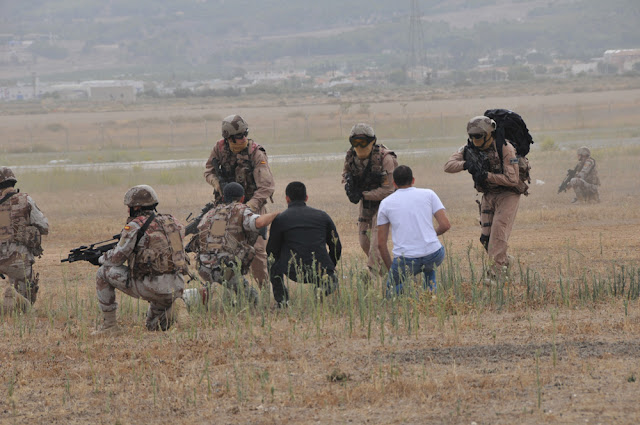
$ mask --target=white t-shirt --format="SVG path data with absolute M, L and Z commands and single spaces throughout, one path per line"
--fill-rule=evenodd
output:
M 441 201 L 434 191 L 427 189 L 421 189 L 412 187 L 397 190 L 382 201 L 379 208 L 377 220 L 377 225 L 391 224 L 394 257 L 420 258 L 433 253 L 442 247 L 433 225 L 433 215 L 444 207 Z

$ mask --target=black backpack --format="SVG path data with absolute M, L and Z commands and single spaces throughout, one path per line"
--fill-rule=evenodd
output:
M 534 143 L 525 122 L 520 115 L 512 111 L 505 109 L 490 109 L 485 111 L 484 115 L 494 120 L 497 124 L 496 131 L 496 141 L 498 154 L 502 157 L 502 147 L 505 143 L 505 139 L 509 140 L 514 146 L 518 156 L 524 157 L 530 152 L 530 145 Z

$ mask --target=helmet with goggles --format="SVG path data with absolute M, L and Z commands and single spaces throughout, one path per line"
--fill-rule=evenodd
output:
M 237 115 L 230 115 L 223 119 L 222 124 L 222 137 L 225 139 L 231 138 L 235 138 L 240 139 L 248 135 L 248 125 L 241 116 Z
M 358 123 L 353 126 L 351 130 L 349 140 L 351 144 L 354 148 L 363 148 L 376 141 L 377 140 L 375 134 L 374 129 L 369 125 L 365 123 Z

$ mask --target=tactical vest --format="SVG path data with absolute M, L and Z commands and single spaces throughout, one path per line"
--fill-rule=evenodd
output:
M 577 173 L 579 173 L 583 169 L 586 164 L 586 162 L 590 160 L 593 161 L 593 166 L 589 172 L 584 178 L 584 180 L 588 183 L 595 185 L 600 185 L 600 181 L 596 167 L 596 163 L 595 159 L 591 158 L 586 159 L 583 163 L 582 161 L 582 165 L 580 168 Z
M 235 155 L 223 138 L 217 143 L 220 156 L 219 160 L 220 169 L 216 170 L 216 174 L 221 173 L 218 176 L 222 182 L 226 183 L 231 182 L 237 182 L 243 186 L 245 194 L 245 202 L 250 200 L 258 188 L 253 175 L 254 168 L 251 157 L 251 153 L 258 149 L 265 151 L 263 147 L 255 143 L 250 138 L 247 148 Z
M 157 214 L 145 232 L 146 238 L 141 238 L 134 250 L 134 260 L 131 264 L 133 268 L 132 273 L 136 278 L 148 275 L 170 274 L 178 272 L 186 275 L 187 269 L 183 241 L 179 226 L 171 215 L 165 214 Z M 149 218 L 149 214 L 137 217 L 131 221 L 142 227 Z
M 528 183 L 530 183 L 530 166 L 527 158 L 516 155 L 518 162 L 518 172 L 519 182 L 517 186 L 513 187 L 507 187 L 498 185 L 488 184 L 486 188 L 476 186 L 476 189 L 480 192 L 494 193 L 506 191 L 513 191 L 520 194 L 528 195 Z M 484 152 L 485 154 L 485 159 L 488 163 L 488 172 L 491 172 L 495 174 L 503 174 L 504 170 L 502 160 L 496 149 L 491 148 Z
M 240 261 L 242 274 L 246 274 L 255 254 L 255 250 L 253 246 L 257 240 L 258 234 L 254 232 L 245 232 L 243 227 L 244 213 L 247 207 L 244 203 L 233 202 L 229 204 L 218 205 L 213 211 L 209 212 L 198 226 L 198 234 L 200 251 L 210 254 L 216 259 L 212 265 L 218 265 L 217 258 L 226 261 L 228 266 L 230 262 Z
M 363 168 L 359 167 L 356 163 L 357 155 L 353 147 L 347 151 L 346 158 L 347 171 L 351 174 L 356 188 L 362 191 L 369 191 L 381 187 L 386 173 L 383 167 L 383 160 L 386 155 L 390 154 L 396 157 L 395 152 L 388 150 L 383 144 L 374 144 L 372 151 L 369 157 L 367 165 Z
M 38 256 L 42 254 L 40 231 L 34 226 L 30 224 L 30 219 L 31 207 L 28 201 L 28 195 L 24 193 L 16 193 L 0 205 L 0 243 L 17 243 L 26 246 L 32 254 Z

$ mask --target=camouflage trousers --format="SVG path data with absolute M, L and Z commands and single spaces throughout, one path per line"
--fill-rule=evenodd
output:
M 8 281 L 2 280 L 4 289 L 2 291 L 2 310 L 7 312 L 16 310 L 26 311 L 30 305 L 34 304 L 36 300 L 38 288 L 37 282 L 32 277 L 32 267 L 35 261 L 33 255 L 28 252 L 25 247 L 20 246 L 16 244 L 3 244 L 0 250 L 0 274 L 3 274 Z
M 179 273 L 148 276 L 138 279 L 131 278 L 129 268 L 125 266 L 112 266 L 102 265 L 98 270 L 96 277 L 96 288 L 99 305 L 103 312 L 115 311 L 117 307 L 115 290 L 117 289 L 130 296 L 150 302 L 146 320 L 146 325 L 149 330 L 166 329 L 172 324 L 167 320 L 171 315 L 171 309 L 174 301 L 182 296 L 184 285 L 183 277 Z
M 202 279 L 208 283 L 217 282 L 226 288 L 234 292 L 239 297 L 242 295 L 252 303 L 256 303 L 258 298 L 258 294 L 255 288 L 251 287 L 248 281 L 242 275 L 238 275 L 232 267 L 226 267 L 222 268 L 218 266 L 214 266 L 206 264 L 199 264 L 198 272 Z
M 599 202 L 598 186 L 594 184 L 589 183 L 583 179 L 575 177 L 571 179 L 570 184 L 574 190 L 577 200 L 586 202 L 591 201 Z
M 497 272 L 505 266 L 508 266 L 508 258 L 507 254 L 508 242 L 519 206 L 520 194 L 510 191 L 505 191 L 496 193 L 484 193 L 480 205 L 481 240 L 491 260 L 493 272 Z
M 362 249 L 368 258 L 367 265 L 370 270 L 382 277 L 386 276 L 387 270 L 382 263 L 381 256 L 377 244 L 377 220 L 378 206 L 371 208 L 364 208 L 362 201 L 360 204 L 360 212 L 358 220 L 358 224 L 359 242 Z

